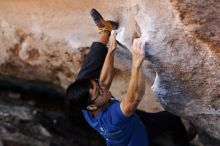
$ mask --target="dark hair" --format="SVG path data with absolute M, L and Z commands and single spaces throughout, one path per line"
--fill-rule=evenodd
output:
M 89 91 L 91 84 L 91 80 L 89 79 L 79 79 L 81 80 L 76 80 L 76 81 L 69 85 L 66 91 L 66 103 L 68 107 L 72 107 L 73 106 L 77 107 L 81 109 L 86 109 L 90 101 L 90 95 Z

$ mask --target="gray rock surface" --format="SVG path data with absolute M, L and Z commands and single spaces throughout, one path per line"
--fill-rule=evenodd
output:
M 38 82 L 19 80 L 19 79 L 0 76 L 0 138 L 1 136 L 0 142 L 1 146 L 69 146 L 82 146 L 95 145 L 99 146 L 104 145 L 104 140 L 90 127 L 88 125 L 82 116 L 80 111 L 74 108 L 73 107 L 71 111 L 66 109 L 64 102 L 64 92 L 60 89 L 56 87 L 52 86 L 48 84 Z

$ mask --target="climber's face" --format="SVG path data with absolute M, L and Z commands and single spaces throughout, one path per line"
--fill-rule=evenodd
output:
M 105 87 L 100 85 L 99 81 L 97 80 L 91 80 L 90 94 L 91 96 L 90 103 L 88 107 L 94 107 L 92 108 L 88 108 L 86 109 L 92 110 L 94 109 L 95 110 L 99 108 L 103 108 L 108 105 L 109 101 L 111 97 L 112 96 L 110 91 Z

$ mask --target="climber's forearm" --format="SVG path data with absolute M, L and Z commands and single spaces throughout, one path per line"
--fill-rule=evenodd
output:
M 145 80 L 142 69 L 141 67 L 132 67 L 131 74 L 131 79 L 129 83 L 127 94 L 131 95 L 127 98 L 131 98 L 129 99 L 135 102 L 141 101 L 145 92 Z
M 136 110 L 138 105 L 142 99 L 144 95 L 145 91 L 145 81 L 142 69 L 140 68 L 142 67 L 132 67 L 131 73 L 131 77 L 128 88 L 126 97 L 122 100 L 121 104 L 122 108 L 121 108 L 123 113 L 128 116 L 132 115 L 135 111 Z
M 109 49 L 105 59 L 103 67 L 101 72 L 100 79 L 101 84 L 105 86 L 108 90 L 110 88 L 114 75 L 114 50 L 110 49 Z

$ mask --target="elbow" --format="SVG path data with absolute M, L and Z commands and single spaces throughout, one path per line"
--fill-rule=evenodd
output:
M 131 104 L 129 105 L 136 106 L 142 101 L 142 97 L 144 96 L 140 96 L 138 95 L 136 96 L 131 96 L 134 98 L 128 98 L 128 102 Z
M 133 98 L 129 98 L 130 100 L 130 102 L 135 103 L 140 103 L 142 101 L 144 94 L 144 92 L 140 92 L 136 93 L 132 95 L 129 96 Z
M 111 85 L 109 82 L 105 81 L 103 82 L 101 82 L 101 86 L 107 88 L 105 89 L 109 89 Z
M 106 79 L 101 81 L 100 83 L 102 84 L 100 85 L 107 86 L 109 85 L 109 81 L 106 77 Z
M 142 98 L 136 98 L 138 99 L 134 99 L 131 103 L 135 105 L 138 105 L 142 100 Z
M 137 108 L 137 107 L 139 104 L 141 100 L 131 100 L 133 101 L 129 100 L 131 101 L 127 100 L 122 100 L 121 108 L 123 113 L 124 113 L 124 115 L 129 117 L 130 116 L 134 113 Z

